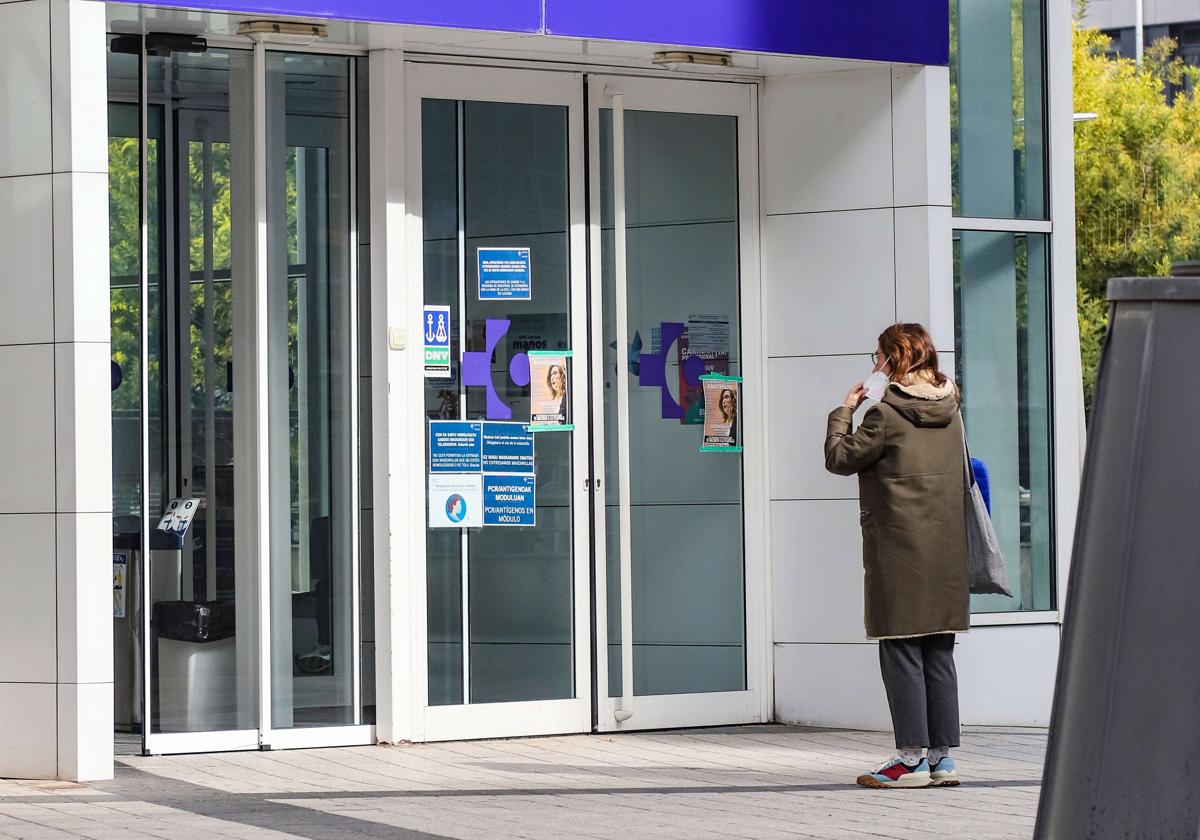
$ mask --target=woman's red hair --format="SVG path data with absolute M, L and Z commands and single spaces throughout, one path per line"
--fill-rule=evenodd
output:
M 890 366 L 889 376 L 893 381 L 904 382 L 912 375 L 927 370 L 932 377 L 932 383 L 940 388 L 949 378 L 940 371 L 937 352 L 930 336 L 922 325 L 915 323 L 898 323 L 890 326 L 881 333 L 878 340 L 880 350 Z

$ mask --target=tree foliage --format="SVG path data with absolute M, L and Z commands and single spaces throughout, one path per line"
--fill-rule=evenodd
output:
M 1172 262 L 1200 258 L 1200 105 L 1193 93 L 1199 72 L 1174 55 L 1175 43 L 1167 38 L 1148 46 L 1141 68 L 1131 59 L 1109 57 L 1110 39 L 1100 31 L 1076 25 L 1073 38 L 1074 110 L 1097 114 L 1097 119 L 1075 125 L 1075 155 L 1078 305 L 1085 394 L 1089 406 L 1107 320 L 1105 289 L 1109 277 L 1166 275 Z

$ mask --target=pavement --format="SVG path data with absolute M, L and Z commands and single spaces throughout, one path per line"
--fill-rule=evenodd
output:
M 1046 740 L 1045 729 L 967 728 L 956 754 L 962 786 L 913 790 L 866 790 L 854 785 L 855 777 L 891 755 L 890 734 L 773 725 L 614 735 L 587 735 L 453 743 L 155 757 L 119 756 L 113 781 L 90 783 L 0 781 L 0 838 L 208 838 L 341 840 L 345 838 L 394 838 L 398 840 L 507 840 L 511 838 L 756 838 L 1029 838 L 1033 832 Z

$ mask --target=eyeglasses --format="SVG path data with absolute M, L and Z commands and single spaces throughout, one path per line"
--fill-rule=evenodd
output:
M 871 360 L 873 365 L 878 365 L 880 361 L 880 356 L 879 352 L 872 352 L 870 355 Z

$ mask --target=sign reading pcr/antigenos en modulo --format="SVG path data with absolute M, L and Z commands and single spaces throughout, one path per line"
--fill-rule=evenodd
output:
M 531 256 L 529 247 L 511 248 L 486 248 L 477 248 L 478 287 L 478 300 L 531 300 Z
M 531 475 L 483 475 L 483 526 L 536 526 L 535 477 Z

